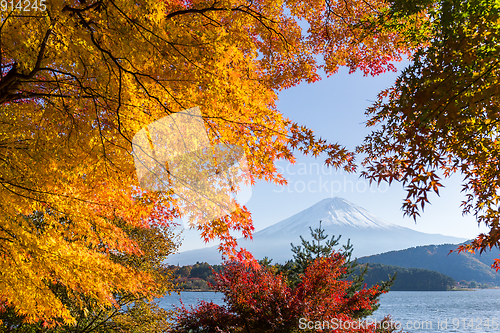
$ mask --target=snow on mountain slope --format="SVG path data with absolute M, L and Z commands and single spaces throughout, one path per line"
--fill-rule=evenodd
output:
M 399 228 L 399 226 L 384 221 L 378 218 L 364 209 L 342 198 L 335 197 L 325 199 L 289 218 L 275 224 L 257 233 L 260 235 L 270 235 L 274 233 L 278 233 L 284 231 L 291 233 L 298 229 L 302 230 L 305 227 L 311 227 L 316 228 L 318 225 L 318 221 L 322 221 L 323 228 L 337 227 L 368 228 L 384 229 L 395 228 Z
M 354 247 L 353 255 L 357 257 L 371 255 L 394 250 L 399 250 L 422 245 L 453 243 L 456 244 L 465 241 L 465 239 L 437 234 L 427 234 L 386 222 L 378 218 L 364 209 L 342 198 L 327 198 L 308 208 L 280 222 L 254 233 L 253 240 L 238 239 L 238 244 L 252 253 L 256 258 L 261 259 L 266 256 L 276 262 L 284 262 L 292 257 L 290 244 L 300 245 L 300 236 L 310 240 L 310 227 L 314 229 L 318 227 L 321 220 L 326 234 L 331 237 L 341 235 L 340 245 L 346 244 L 349 238 Z M 212 264 L 220 263 L 221 256 L 217 249 L 217 245 L 213 247 L 182 252 L 169 257 L 168 262 L 172 264 L 179 264 L 183 265 L 206 261 Z

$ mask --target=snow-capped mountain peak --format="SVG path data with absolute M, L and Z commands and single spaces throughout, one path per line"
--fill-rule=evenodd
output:
M 383 221 L 364 209 L 342 198 L 327 198 L 308 208 L 280 222 L 254 233 L 253 240 L 238 239 L 238 244 L 252 253 L 256 258 L 261 259 L 267 256 L 277 262 L 283 263 L 293 257 L 290 247 L 291 243 L 299 245 L 301 235 L 306 239 L 310 239 L 309 227 L 318 228 L 320 219 L 326 235 L 331 236 L 343 236 L 339 244 L 344 245 L 349 238 L 354 248 L 353 256 L 357 257 L 429 244 L 458 243 L 465 241 L 464 239 L 436 234 L 427 234 Z M 221 259 L 217 246 L 209 248 L 193 250 L 173 255 L 169 258 L 175 263 L 192 264 L 197 261 L 206 261 L 210 263 L 220 263 Z
M 292 232 L 297 229 L 302 229 L 306 226 L 316 228 L 319 224 L 321 219 L 323 227 L 350 227 L 363 229 L 368 228 L 382 229 L 395 228 L 400 228 L 397 225 L 389 223 L 378 218 L 363 208 L 356 205 L 342 198 L 336 197 L 334 198 L 328 198 L 321 201 L 299 213 L 294 215 L 259 232 L 263 234 L 271 234 L 277 232 L 285 231 Z

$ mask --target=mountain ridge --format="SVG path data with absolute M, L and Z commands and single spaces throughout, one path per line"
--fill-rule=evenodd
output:
M 500 275 L 490 267 L 493 261 L 498 255 L 491 251 L 483 252 L 482 254 L 476 253 L 474 254 L 466 252 L 458 253 L 449 251 L 455 250 L 461 244 L 443 244 L 441 245 L 435 245 L 419 246 L 397 251 L 391 251 L 384 253 L 358 258 L 359 263 L 391 265 L 407 268 L 416 268 L 433 270 L 451 277 L 457 281 L 464 280 L 469 282 L 473 280 L 482 283 L 500 283 Z
M 395 250 L 399 250 L 420 245 L 452 243 L 461 243 L 466 239 L 436 234 L 427 234 L 384 221 L 362 208 L 342 198 L 335 197 L 324 199 L 304 210 L 253 234 L 253 240 L 238 239 L 238 245 L 250 251 L 258 260 L 266 256 L 277 262 L 284 262 L 292 258 L 290 247 L 291 242 L 296 245 L 300 243 L 300 235 L 309 240 L 310 233 L 309 228 L 317 228 L 321 219 L 325 233 L 331 237 L 341 235 L 340 245 L 345 244 L 349 238 L 354 247 L 353 255 L 359 257 Z M 170 263 L 187 264 L 192 264 L 198 261 L 205 261 L 211 264 L 221 263 L 221 257 L 217 250 L 217 246 L 207 248 L 187 251 L 170 256 L 168 260 Z
M 332 198 L 327 198 L 322 200 L 310 207 L 292 216 L 255 233 L 261 233 L 267 229 L 266 233 L 270 233 L 277 228 L 282 228 L 285 226 L 292 229 L 298 226 L 303 227 L 304 225 L 303 221 L 306 219 L 310 221 L 306 226 L 314 227 L 321 220 L 323 226 L 347 226 L 359 228 L 381 228 L 385 229 L 393 227 L 399 227 L 398 225 L 392 224 L 380 219 L 363 208 L 349 202 L 345 199 L 337 197 Z

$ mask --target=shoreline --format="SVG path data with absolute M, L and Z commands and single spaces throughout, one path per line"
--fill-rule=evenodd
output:
M 177 289 L 172 292 L 178 292 L 176 291 L 183 292 L 217 292 L 211 289 L 207 290 L 203 289 Z
M 445 290 L 439 290 L 442 291 L 468 291 L 485 290 L 500 289 L 500 287 L 492 287 L 490 288 L 452 288 Z M 218 292 L 211 289 L 177 289 L 172 291 L 173 292 L 211 292 L 215 293 Z M 397 292 L 401 291 L 406 292 L 421 292 L 422 290 L 397 290 L 388 292 Z M 438 291 L 436 290 L 430 290 L 433 291 Z

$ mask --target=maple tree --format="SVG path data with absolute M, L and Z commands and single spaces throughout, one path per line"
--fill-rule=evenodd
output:
M 359 265 L 356 259 L 352 260 L 353 246 L 349 241 L 336 251 L 335 247 L 339 245 L 340 235 L 337 237 L 333 236 L 329 239 L 321 225 L 322 221 L 320 219 L 318 228 L 313 229 L 309 227 L 312 240 L 308 241 L 301 236 L 301 245 L 295 246 L 291 244 L 292 248 L 293 258 L 282 265 L 278 264 L 272 265 L 275 272 L 284 274 L 287 279 L 287 283 L 291 288 L 295 287 L 302 282 L 302 277 L 307 269 L 315 259 L 328 257 L 336 253 L 344 258 L 344 262 L 342 265 L 342 274 L 338 275 L 338 279 L 350 279 L 350 286 L 346 289 L 345 298 L 353 297 L 357 293 L 365 287 L 364 277 L 368 270 L 368 265 L 365 265 L 363 269 L 358 269 Z M 378 286 L 378 292 L 372 293 L 369 299 L 374 302 L 369 309 L 365 308 L 361 308 L 350 313 L 353 318 L 362 318 L 372 314 L 378 308 L 378 304 L 375 304 L 382 293 L 388 292 L 394 281 L 397 275 L 393 275 L 388 281 L 381 282 Z M 264 261 L 263 264 L 268 267 L 271 262 Z M 359 274 L 354 273 L 359 270 Z
M 398 329 L 388 316 L 376 324 L 361 320 L 378 309 L 378 297 L 389 290 L 392 280 L 367 289 L 362 283 L 362 275 L 353 279 L 346 279 L 354 270 L 355 263 L 350 260 L 352 249 L 349 245 L 338 251 L 332 248 L 338 244 L 338 238 L 328 240 L 324 246 L 319 241 L 327 239 L 321 227 L 310 232 L 317 244 L 311 243 L 302 239 L 302 248 L 293 246 L 295 259 L 284 265 L 278 264 L 271 266 L 268 259 L 252 265 L 243 262 L 233 261 L 225 262 L 221 272 L 215 273 L 215 282 L 213 290 L 224 294 L 224 305 L 218 305 L 212 302 L 201 301 L 196 308 L 187 309 L 183 306 L 179 310 L 177 322 L 169 331 L 174 332 L 320 332 L 393 332 Z
M 406 24 L 398 17 L 387 17 L 391 24 L 380 24 L 372 18 L 387 15 L 389 4 L 380 0 L 356 1 L 257 0 L 253 1 L 157 0 L 52 0 L 45 3 L 34 1 L 30 9 L 11 7 L 1 11 L 0 36 L 0 259 L 0 301 L 3 307 L 11 307 L 28 322 L 42 321 L 49 326 L 57 322 L 76 323 L 70 311 L 49 287 L 55 283 L 107 306 L 117 305 L 114 293 L 124 290 L 137 295 L 154 295 L 156 283 L 149 273 L 127 263 L 112 262 L 112 253 L 139 254 L 145 251 L 114 222 L 118 219 L 132 227 L 171 226 L 174 218 L 193 207 L 181 207 L 172 190 L 140 190 L 133 158 L 133 135 L 158 120 L 196 106 L 202 111 L 204 125 L 211 143 L 241 147 L 247 158 L 250 182 L 260 179 L 283 184 L 285 180 L 273 164 L 279 159 L 294 160 L 294 151 L 318 156 L 324 152 L 327 165 L 354 170 L 353 155 L 340 145 L 327 143 L 310 130 L 287 119 L 276 108 L 277 92 L 299 83 L 318 81 L 320 68 L 333 75 L 341 65 L 373 75 L 395 68 L 391 65 L 416 46 L 413 40 L 406 41 Z M 196 226 L 205 240 L 220 239 L 220 250 L 230 256 L 249 257 L 245 251 L 237 252 L 235 239 L 229 232 L 237 229 L 249 238 L 253 229 L 250 214 L 244 206 L 231 214 Z M 43 228 L 27 216 L 43 214 Z M 309 23 L 308 30 L 300 28 L 300 19 Z M 325 64 L 318 63 L 321 55 Z
M 442 179 L 457 173 L 463 176 L 463 191 L 465 195 L 462 205 L 464 214 L 473 212 L 479 224 L 485 224 L 489 229 L 488 234 L 481 234 L 470 244 L 459 247 L 459 251 L 483 251 L 500 246 L 499 197 L 500 179 L 498 164 L 500 154 L 499 125 L 499 75 L 500 25 L 499 2 L 478 0 L 469 1 L 446 0 L 442 1 L 397 1 L 392 10 L 395 16 L 404 16 L 411 12 L 426 12 L 430 19 L 426 25 L 427 42 L 413 55 L 413 63 L 401 73 L 394 86 L 382 92 L 377 101 L 368 111 L 370 126 L 378 126 L 357 150 L 366 154 L 364 176 L 376 182 L 397 180 L 404 185 L 407 193 L 403 206 L 405 214 L 416 217 L 429 201 L 429 193 L 439 194 Z M 492 266 L 500 270 L 500 259 L 496 259 Z
M 85 333 L 98 332 L 142 332 L 159 333 L 164 332 L 169 327 L 173 312 L 160 308 L 157 303 L 147 297 L 134 294 L 125 290 L 119 291 L 113 295 L 117 306 L 106 306 L 98 302 L 94 297 L 76 292 L 70 289 L 61 283 L 55 283 L 49 286 L 50 290 L 64 305 L 70 312 L 71 316 L 75 319 L 75 323 L 60 323 L 55 327 L 49 327 L 42 321 L 34 323 L 28 323 L 25 316 L 18 314 L 13 306 L 7 306 L 0 314 L 0 332 L 17 332 L 21 333 L 42 332 L 52 333 L 65 332 Z M 129 238 L 137 242 L 143 252 L 139 255 L 133 254 L 114 253 L 110 254 L 111 262 L 126 264 L 142 272 L 147 272 L 155 281 L 154 292 L 158 295 L 166 295 L 174 288 L 172 274 L 164 262 L 167 257 L 175 251 L 178 245 L 175 241 L 177 238 L 172 231 L 157 225 L 149 228 L 133 227 L 121 221 L 116 221 L 116 225 L 123 229 Z M 43 224 L 42 216 L 37 216 L 38 223 Z

